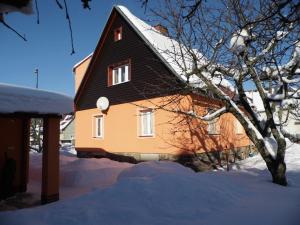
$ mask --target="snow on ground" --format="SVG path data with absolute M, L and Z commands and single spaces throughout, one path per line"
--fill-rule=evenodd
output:
M 107 187 L 115 183 L 119 174 L 125 169 L 133 166 L 133 164 L 116 162 L 105 158 L 101 159 L 92 158 L 88 159 L 80 159 L 76 157 L 76 151 L 69 145 L 65 145 L 61 148 L 60 157 L 60 199 L 64 200 L 67 199 L 79 196 L 92 190 L 96 187 L 100 187 L 102 188 Z M 34 193 L 40 194 L 41 188 L 40 184 L 42 169 L 42 154 L 34 153 L 30 155 L 30 169 L 29 173 L 30 179 L 28 190 Z
M 300 201 L 300 145 L 290 143 L 286 154 L 287 172 L 290 186 L 284 187 L 273 184 L 264 164 L 259 155 L 242 161 L 229 172 L 223 171 L 216 171 L 197 173 L 176 163 L 157 161 L 141 163 L 136 165 L 114 162 L 107 159 L 78 159 L 70 155 L 69 150 L 61 153 L 61 168 L 62 180 L 61 186 L 62 201 L 34 208 L 0 213 L 1 225 L 65 225 L 100 224 L 111 225 L 127 224 L 138 225 L 145 224 L 149 225 L 158 224 L 164 225 L 169 224 L 175 225 L 179 224 L 230 225 L 234 224 L 253 225 L 294 225 L 299 224 Z M 69 190 L 73 190 L 71 195 L 65 194 Z M 39 158 L 35 156 L 31 158 Z

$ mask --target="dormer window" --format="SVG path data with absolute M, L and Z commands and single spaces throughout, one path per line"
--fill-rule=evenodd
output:
M 108 86 L 116 85 L 130 81 L 131 77 L 130 70 L 130 60 L 127 60 L 125 61 L 111 65 L 108 69 Z
M 120 41 L 122 38 L 122 27 L 118 27 L 120 28 L 116 28 L 114 31 L 114 41 L 117 42 L 115 41 Z

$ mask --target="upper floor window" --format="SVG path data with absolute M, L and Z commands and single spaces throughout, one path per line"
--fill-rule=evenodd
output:
M 127 60 L 120 63 L 114 64 L 108 67 L 108 86 L 115 85 L 123 83 L 130 81 L 130 60 Z
M 113 68 L 112 73 L 112 85 L 114 85 L 122 83 L 129 81 L 129 65 L 122 65 L 122 66 L 115 68 Z
M 116 28 L 114 31 L 114 41 L 117 42 L 115 41 L 120 41 L 122 38 L 122 27 L 118 27 L 120 28 Z

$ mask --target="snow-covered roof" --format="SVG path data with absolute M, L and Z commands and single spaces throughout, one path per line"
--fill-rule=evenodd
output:
M 153 50 L 154 50 L 163 62 L 165 62 L 171 71 L 178 75 L 183 74 L 180 68 L 177 64 L 175 60 L 169 55 L 179 48 L 179 43 L 172 39 L 162 34 L 157 30 L 153 27 L 142 20 L 138 18 L 129 11 L 126 7 L 119 5 L 115 6 L 115 8 L 125 19 L 149 46 Z
M 91 57 L 92 57 L 92 56 L 94 52 L 91 53 L 83 59 L 77 63 L 73 66 L 73 71 L 80 65 L 84 62 Z
M 190 75 L 188 79 L 186 76 L 186 72 L 192 70 L 194 66 L 194 62 L 189 51 L 193 51 L 193 54 L 197 56 L 198 60 L 199 60 L 198 65 L 202 65 L 204 63 L 208 60 L 196 49 L 188 49 L 183 45 L 180 44 L 175 40 L 163 34 L 154 27 L 148 24 L 134 15 L 125 7 L 120 5 L 113 6 L 131 26 L 143 40 L 156 54 L 169 69 L 179 78 L 184 81 L 189 80 L 189 83 L 195 87 L 204 87 L 205 85 L 197 75 Z M 232 91 L 235 90 L 234 86 L 220 74 L 214 77 L 210 77 L 209 73 L 205 74 L 218 86 L 222 86 Z M 75 65 L 74 64 L 73 70 L 81 64 L 88 59 L 94 55 L 92 53 L 86 57 Z
M 207 59 L 196 49 L 188 49 L 183 45 L 182 45 L 175 40 L 163 34 L 154 27 L 148 24 L 131 13 L 126 7 L 119 5 L 115 6 L 115 8 L 127 21 L 140 36 L 148 45 L 168 67 L 171 71 L 181 79 L 185 82 L 187 80 L 186 71 L 191 71 L 194 66 L 194 62 L 189 51 L 193 51 L 193 54 L 196 55 L 199 61 L 198 64 L 200 65 L 207 62 Z M 223 78 L 220 76 L 211 78 L 214 83 L 230 89 L 232 92 L 234 89 L 233 85 L 230 82 Z M 204 84 L 197 75 L 193 75 L 189 77 L 189 82 L 193 85 L 199 87 L 204 87 Z M 210 75 L 207 73 L 208 77 Z
M 44 114 L 56 114 L 60 115 L 72 113 L 73 109 L 73 99 L 70 97 L 59 93 L 51 92 L 43 90 L 29 88 L 0 83 L 0 113 L 21 113 Z
M 74 116 L 72 115 L 67 115 L 61 120 L 60 125 L 60 130 L 62 131 L 74 120 Z

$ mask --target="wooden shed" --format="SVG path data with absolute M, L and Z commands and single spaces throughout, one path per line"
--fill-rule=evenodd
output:
M 59 200 L 59 144 L 60 122 L 62 115 L 69 113 L 73 110 L 73 101 L 70 97 L 57 93 L 15 86 L 4 84 L 0 84 L 0 185 L 0 200 L 18 192 L 26 192 L 27 188 L 29 168 L 29 151 L 30 129 L 30 120 L 33 118 L 43 118 L 43 143 L 41 201 L 42 205 L 43 204 Z

